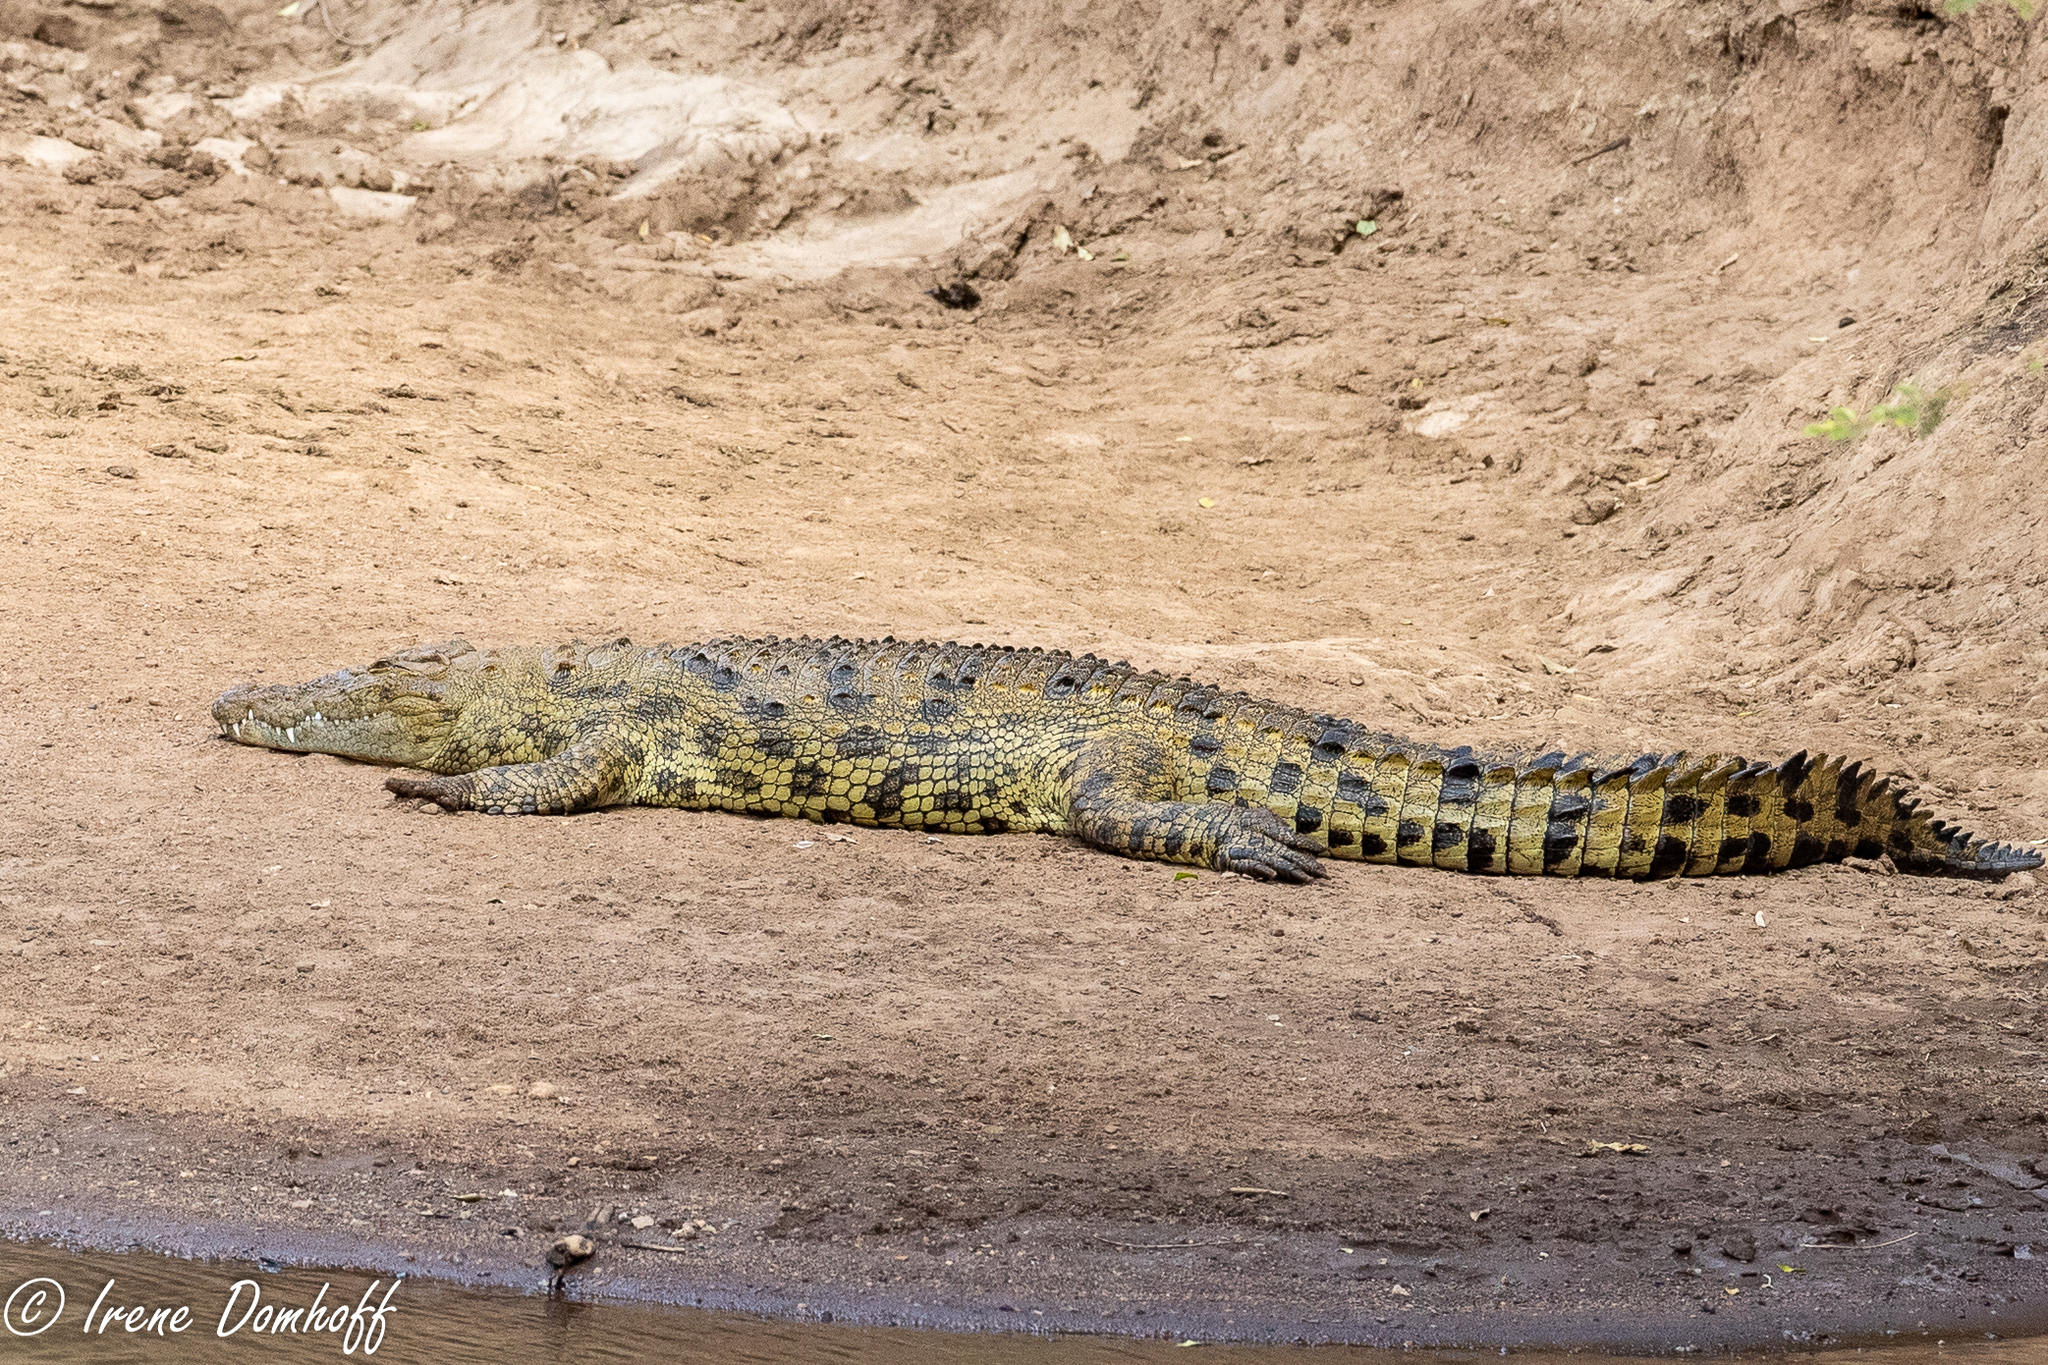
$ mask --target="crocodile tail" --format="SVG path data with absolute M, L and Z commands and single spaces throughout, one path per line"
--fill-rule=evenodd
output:
M 1569 758 L 1560 752 L 1512 762 L 1466 750 L 1412 752 L 1394 748 L 1375 754 L 1338 785 L 1339 808 L 1330 824 L 1333 855 L 1478 873 L 1649 878 L 1768 872 L 1850 857 L 1889 857 L 1905 872 L 1996 877 L 2043 865 L 2041 851 L 1978 840 L 1894 793 L 1891 780 L 1857 763 L 1802 752 L 1773 765 L 1717 755 L 1646 755 L 1623 767 L 1601 766 L 1585 755 Z

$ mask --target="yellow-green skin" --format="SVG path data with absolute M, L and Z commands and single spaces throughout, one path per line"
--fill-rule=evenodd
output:
M 1903 871 L 1996 875 L 2041 865 L 2037 851 L 1977 841 L 1894 796 L 1887 779 L 1836 759 L 1797 755 L 1776 765 L 1675 753 L 1608 767 L 1562 754 L 1493 755 L 1414 744 L 1344 721 L 1083 655 L 954 644 L 773 638 L 645 648 L 626 643 L 480 651 L 461 641 L 410 650 L 298 686 L 238 687 L 214 703 L 222 735 L 240 742 L 421 768 L 442 776 L 388 778 L 394 793 L 490 814 L 560 814 L 624 804 L 706 808 L 958 833 L 1059 832 L 1123 855 L 1294 881 L 1322 875 L 1322 856 L 1490 873 L 1656 877 L 1771 871 L 1820 861 L 1889 855 Z

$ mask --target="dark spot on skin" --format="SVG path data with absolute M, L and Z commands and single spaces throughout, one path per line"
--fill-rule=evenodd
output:
M 1410 847 L 1423 843 L 1426 837 L 1424 826 L 1417 821 L 1401 820 L 1397 828 L 1397 847 Z
M 1432 846 L 1434 852 L 1443 852 L 1467 842 L 1465 826 L 1453 824 L 1438 824 L 1433 831 Z
M 1754 832 L 1749 835 L 1747 842 L 1747 856 L 1743 870 L 1750 872 L 1769 871 L 1769 859 L 1772 841 L 1768 835 L 1758 832 Z
M 1727 813 L 1732 816 L 1745 819 L 1754 817 L 1760 808 L 1758 798 L 1748 793 L 1738 793 L 1728 796 L 1726 804 Z
M 1316 756 L 1326 762 L 1332 762 L 1342 757 L 1351 733 L 1345 728 L 1331 728 L 1320 735 L 1315 745 Z
M 1832 862 L 1839 861 L 1848 854 L 1848 842 L 1843 839 L 1833 839 L 1828 842 L 1824 856 L 1824 860 Z
M 1650 867 L 1650 876 L 1655 877 L 1676 876 L 1687 864 L 1689 849 L 1686 840 L 1665 834 L 1657 839 Z
M 1795 798 L 1785 802 L 1784 809 L 1786 814 L 1797 823 L 1805 823 L 1813 820 L 1815 811 L 1811 801 L 1803 798 Z
M 905 775 L 901 768 L 887 771 L 878 783 L 866 793 L 866 800 L 880 818 L 892 818 L 901 814 L 902 807 L 902 794 L 905 783 Z M 824 784 L 824 789 L 829 790 L 829 777 Z
M 1314 833 L 1321 828 L 1324 818 L 1324 812 L 1318 808 L 1309 806 L 1302 806 L 1297 809 L 1295 816 L 1295 824 L 1296 832 L 1302 834 Z
M 1007 821 L 994 817 L 983 817 L 979 826 L 980 832 L 993 833 L 1007 833 L 1010 827 Z
M 1835 813 L 1837 821 L 1846 829 L 1855 829 L 1861 822 L 1861 811 L 1856 803 L 1854 791 L 1850 789 L 1839 792 Z
M 794 758 L 796 745 L 794 739 L 785 732 L 763 732 L 758 745 L 761 752 L 769 758 L 779 760 Z
M 1386 851 L 1386 846 L 1383 838 L 1376 834 L 1366 833 L 1358 836 L 1358 845 L 1362 857 L 1370 858 L 1383 855 Z M 1353 836 L 1350 832 L 1339 832 L 1333 831 L 1330 837 L 1331 848 L 1347 846 L 1352 842 Z
M 920 715 L 925 721 L 936 723 L 943 722 L 951 718 L 957 709 L 953 702 L 942 698 L 932 697 L 923 700 L 920 706 Z
M 1649 846 L 1642 834 L 1634 828 L 1624 826 L 1618 845 L 1619 852 L 1625 854 L 1640 852 Z
M 1727 837 L 1720 843 L 1716 865 L 1724 866 L 1738 861 L 1746 856 L 1749 841 L 1741 837 Z
M 1795 790 L 1803 784 L 1812 767 L 1811 760 L 1804 751 L 1785 760 L 1779 768 L 1781 789 L 1788 792 Z
M 1370 789 L 1364 778 L 1356 774 L 1347 773 L 1340 776 L 1336 788 L 1336 798 L 1342 801 L 1362 804 L 1370 794 Z
M 1495 832 L 1484 829 L 1474 829 L 1470 834 L 1468 846 L 1467 871 L 1482 872 L 1489 870 L 1498 846 Z
M 1359 803 L 1362 815 L 1369 818 L 1384 817 L 1392 808 L 1391 803 L 1385 798 L 1376 793 L 1369 792 Z
M 1225 767 L 1218 766 L 1211 769 L 1206 779 L 1205 788 L 1208 794 L 1213 797 L 1233 792 L 1237 789 L 1239 780 L 1237 773 Z
M 1207 735 L 1199 735 L 1190 740 L 1190 752 L 1197 755 L 1205 756 L 1219 752 L 1223 749 L 1224 745 L 1220 739 Z
M 1557 826 L 1553 826 L 1543 841 L 1544 862 L 1546 870 L 1553 869 L 1563 864 L 1579 848 L 1579 838 L 1574 826 L 1565 826 L 1561 832 Z
M 1695 795 L 1667 795 L 1664 809 L 1663 822 L 1668 825 L 1683 825 L 1693 823 L 1706 808 L 1706 803 Z
M 1292 796 L 1299 791 L 1304 771 L 1297 765 L 1286 761 L 1275 765 L 1268 789 L 1275 795 Z
M 698 752 L 707 756 L 717 756 L 724 747 L 727 731 L 723 724 L 714 720 L 707 720 L 696 727 L 694 739 Z
M 737 688 L 741 680 L 739 674 L 730 667 L 721 666 L 712 672 L 709 679 L 713 688 L 720 692 L 731 692 Z
M 1177 858 L 1184 853 L 1186 846 L 1186 835 L 1178 830 L 1168 834 L 1162 846 L 1167 859 Z
M 1827 847 L 1822 841 L 1807 834 L 1801 833 L 1795 836 L 1789 866 L 1805 866 L 1822 860 L 1827 852 Z
M 828 693 L 827 699 L 829 704 L 835 709 L 842 710 L 853 710 L 858 708 L 859 700 L 851 690 L 843 689 L 834 689 Z
M 1476 765 L 1462 764 L 1446 770 L 1442 781 L 1439 799 L 1440 806 L 1459 807 L 1470 807 L 1476 799 L 1481 772 Z
M 851 728 L 834 743 L 834 750 L 838 756 L 848 758 L 868 758 L 886 755 L 890 749 L 890 738 L 874 726 L 860 725 Z
M 1864 837 L 1855 844 L 1853 852 L 1856 857 L 1867 859 L 1875 859 L 1884 855 L 1885 850 L 1883 842 L 1877 838 Z
M 1566 793 L 1560 792 L 1554 796 L 1548 818 L 1552 824 L 1575 823 L 1589 813 L 1592 803 L 1588 796 L 1579 792 Z

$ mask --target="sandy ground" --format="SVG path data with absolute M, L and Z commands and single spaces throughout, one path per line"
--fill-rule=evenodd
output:
M 586 1289 L 862 1320 L 1386 1342 L 1803 1343 L 1930 1325 L 2007 1335 L 2041 1328 L 2048 1235 L 2048 903 L 2027 875 L 1989 886 L 1815 869 L 1778 878 L 1644 886 L 1495 880 L 1353 865 L 1300 889 L 1128 863 L 1047 838 L 938 839 L 635 808 L 555 821 L 438 816 L 386 796 L 376 769 L 222 743 L 205 709 L 231 683 L 301 679 L 417 641 L 684 640 L 734 632 L 920 636 L 1095 649 L 1441 742 L 1872 757 L 1990 837 L 2048 833 L 2039 475 L 2025 448 L 2042 403 L 2018 236 L 1971 248 L 1979 223 L 2027 221 L 1969 110 L 1999 97 L 2020 129 L 2032 42 L 1984 16 L 1978 76 L 1924 89 L 1947 229 L 1902 248 L 1839 132 L 1808 125 L 1850 197 L 1861 255 L 1765 208 L 1760 165 L 1641 143 L 1589 160 L 1612 124 L 1540 156 L 1420 137 L 1324 219 L 1379 214 L 1373 236 L 1306 235 L 1313 124 L 1267 112 L 1220 133 L 1164 97 L 1116 160 L 1091 147 L 997 230 L 914 266 L 875 259 L 878 223 L 914 235 L 948 192 L 835 147 L 810 178 L 844 190 L 761 217 L 759 181 L 708 222 L 566 193 L 536 204 L 447 171 L 397 223 L 347 213 L 323 187 L 132 159 L 83 184 L 30 161 L 0 167 L 5 387 L 0 389 L 0 970 L 1 1224 L 18 1234 L 310 1256 L 531 1284 L 548 1234 L 608 1213 Z M 1763 138 L 1783 101 L 1828 99 L 1872 68 L 1737 25 L 1722 116 Z M 729 40 L 823 111 L 834 66 L 903 62 L 883 39 L 803 30 L 794 11 L 748 16 Z M 1867 406 L 1907 376 L 1958 389 L 1941 430 L 1835 447 L 1797 434 L 1831 401 Z M 1373 54 L 1290 4 L 1308 52 L 1269 68 L 1440 56 L 1437 85 L 1459 81 L 1452 35 L 1395 6 Z M 1021 98 L 1011 120 L 961 118 L 959 186 L 1014 173 L 995 128 L 1030 126 Z M 157 50 L 212 79 L 288 53 L 174 33 Z M 854 139 L 955 111 L 907 86 L 884 108 L 843 101 Z M 1074 87 L 1047 119 L 1081 120 L 1097 87 L 1044 69 L 988 91 Z M 6 107 L 21 137 L 64 133 L 47 84 Z M 967 272 L 983 303 L 951 311 L 922 291 Z M 962 37 L 912 57 L 926 71 L 984 49 Z M 1257 53 L 1223 84 L 1255 110 Z M 1156 61 L 1087 77 L 1136 90 Z

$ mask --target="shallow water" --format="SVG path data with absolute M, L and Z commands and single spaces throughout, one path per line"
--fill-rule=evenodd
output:
M 6 1295 L 0 1358 L 49 1365 L 242 1361 L 281 1365 L 363 1358 L 398 1365 L 488 1365 L 658 1360 L 713 1365 L 1122 1365 L 1189 1360 L 1192 1343 L 1081 1336 L 967 1335 L 789 1322 L 678 1308 L 567 1301 L 354 1271 L 267 1267 L 243 1262 L 184 1260 L 147 1253 L 78 1253 L 43 1245 L 0 1243 L 0 1292 Z M 1575 1352 L 1395 1351 L 1346 1347 L 1204 1346 L 1197 1358 L 1212 1365 L 1277 1365 L 1281 1361 L 1381 1365 L 1400 1359 L 1476 1362 L 1510 1354 L 1521 1360 L 1597 1365 L 1610 1358 Z M 2048 1346 L 2040 1342 L 1939 1341 L 1932 1339 L 1829 1354 L 1888 1365 L 1976 1362 L 1999 1365 L 2048 1360 Z

